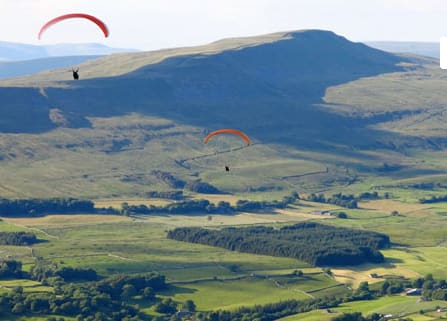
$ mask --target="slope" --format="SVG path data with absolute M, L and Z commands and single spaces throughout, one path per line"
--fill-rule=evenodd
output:
M 419 164 L 418 170 L 437 174 L 441 169 L 424 167 L 399 147 L 432 148 L 429 138 L 403 130 L 396 130 L 392 124 L 426 113 L 417 106 L 446 101 L 436 90 L 447 82 L 434 68 L 434 61 L 411 56 L 398 56 L 355 43 L 328 31 L 311 30 L 275 34 L 251 38 L 225 40 L 201 47 L 175 49 L 155 52 L 113 55 L 88 62 L 80 66 L 82 71 L 80 82 L 68 81 L 66 70 L 52 71 L 1 82 L 0 93 L 4 103 L 0 106 L 2 154 L 0 169 L 4 183 L 2 193 L 6 195 L 76 195 L 100 197 L 119 195 L 143 195 L 149 189 L 170 189 L 151 174 L 153 168 L 168 171 L 188 181 L 203 179 L 226 191 L 280 191 L 290 189 L 319 190 L 352 184 L 361 175 L 382 175 L 381 165 L 386 162 L 399 164 L 398 168 Z M 229 138 L 222 139 L 214 146 L 204 147 L 201 141 L 206 132 L 223 127 L 242 128 L 255 142 L 249 149 L 218 154 L 239 146 Z M 389 103 L 400 96 L 393 89 L 408 86 L 401 98 L 416 103 L 397 107 Z M 230 161 L 236 174 L 222 176 L 221 165 Z M 383 96 L 374 86 L 384 87 L 389 94 Z M 427 86 L 425 95 L 413 89 Z M 385 175 L 403 174 L 397 171 Z

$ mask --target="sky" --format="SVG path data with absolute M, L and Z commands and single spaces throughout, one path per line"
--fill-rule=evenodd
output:
M 44 45 L 62 43 L 84 43 L 93 42 L 115 47 L 148 50 L 205 44 L 224 38 L 257 35 L 281 31 L 309 29 L 318 29 L 331 30 L 353 41 L 418 41 L 437 42 L 441 36 L 447 36 L 447 0 L 442 0 L 0 0 L 0 41 L 5 41 Z M 106 23 L 110 31 L 110 38 L 105 38 L 99 29 L 90 22 L 77 19 L 62 22 L 47 30 L 40 41 L 36 38 L 43 23 L 57 16 L 68 13 L 86 13 L 96 16 Z

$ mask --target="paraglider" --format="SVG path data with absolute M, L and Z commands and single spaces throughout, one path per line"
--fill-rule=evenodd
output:
M 79 69 L 78 67 L 75 71 L 72 67 L 73 79 L 77 80 L 79 79 L 79 75 L 78 73 Z
M 250 144 L 250 138 L 243 132 L 239 130 L 233 129 L 221 129 L 212 132 L 207 135 L 204 139 L 204 143 L 206 143 L 213 137 L 220 134 L 231 134 L 236 135 L 243 139 L 248 147 Z M 226 172 L 230 172 L 230 167 L 227 165 L 224 166 Z
M 76 18 L 80 18 L 87 19 L 94 23 L 101 29 L 104 34 L 105 38 L 109 36 L 109 31 L 107 27 L 104 22 L 103 22 L 99 19 L 93 16 L 88 14 L 78 13 L 72 13 L 70 14 L 66 14 L 55 18 L 47 22 L 40 30 L 38 35 L 38 39 L 41 39 L 42 36 L 45 31 L 50 27 L 55 24 L 68 19 Z
M 231 134 L 236 135 L 240 137 L 246 142 L 247 146 L 250 145 L 250 139 L 246 134 L 239 130 L 233 129 L 221 129 L 212 132 L 205 137 L 204 139 L 204 143 L 207 143 L 209 139 L 216 135 L 221 134 Z

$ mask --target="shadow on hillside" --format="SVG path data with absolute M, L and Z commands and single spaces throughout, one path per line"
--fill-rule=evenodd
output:
M 197 290 L 195 289 L 188 288 L 175 285 L 169 284 L 167 289 L 161 292 L 166 295 L 169 294 L 191 294 L 197 292 Z
M 53 105 L 68 114 L 74 113 L 83 117 L 107 117 L 124 115 L 133 112 L 170 119 L 179 123 L 203 127 L 209 130 L 226 127 L 242 129 L 256 141 L 266 144 L 277 143 L 297 147 L 304 150 L 322 150 L 326 152 L 343 153 L 363 157 L 355 148 L 365 149 L 393 148 L 389 141 L 408 141 L 408 137 L 401 137 L 397 134 L 369 129 L 367 125 L 395 117 L 394 112 L 376 119 L 348 118 L 319 106 L 327 88 L 349 82 L 364 77 L 371 77 L 386 73 L 404 71 L 397 64 L 405 58 L 371 48 L 359 43 L 353 43 L 331 32 L 314 30 L 305 32 L 290 33 L 288 37 L 275 42 L 207 55 L 189 55 L 170 58 L 156 64 L 146 66 L 123 76 L 79 81 L 69 89 L 46 88 L 47 101 L 36 92 L 32 96 L 41 112 L 38 116 L 39 125 L 25 127 L 15 111 L 9 110 L 12 116 L 0 123 L 2 131 L 14 131 L 43 132 L 55 127 L 43 115 Z

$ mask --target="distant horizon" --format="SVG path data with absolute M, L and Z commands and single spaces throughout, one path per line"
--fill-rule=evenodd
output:
M 125 49 L 141 51 L 153 51 L 169 49 L 177 48 L 182 47 L 191 47 L 207 45 L 217 41 L 233 38 L 253 37 L 271 34 L 285 32 L 289 32 L 300 31 L 302 30 L 281 30 L 273 32 L 264 34 L 248 35 L 243 35 L 236 37 L 228 37 L 216 39 L 209 41 L 209 42 L 191 45 L 171 47 L 156 48 L 147 50 L 140 48 L 135 48 L 118 47 L 112 46 L 106 43 L 100 42 L 60 42 L 48 44 L 36 44 L 31 42 L 29 43 L 25 42 L 11 41 L 0 39 L 0 43 L 7 43 L 14 44 L 35 46 L 40 47 L 48 47 L 61 45 L 65 46 L 88 45 L 94 45 L 107 47 L 112 48 L 121 49 Z M 346 38 L 350 41 L 364 43 L 408 43 L 429 44 L 438 45 L 440 41 L 429 41 L 407 40 L 383 40 L 379 39 L 373 40 L 354 40 L 350 39 L 344 35 L 336 33 L 338 35 Z M 330 30 L 323 30 L 326 31 L 332 31 Z

